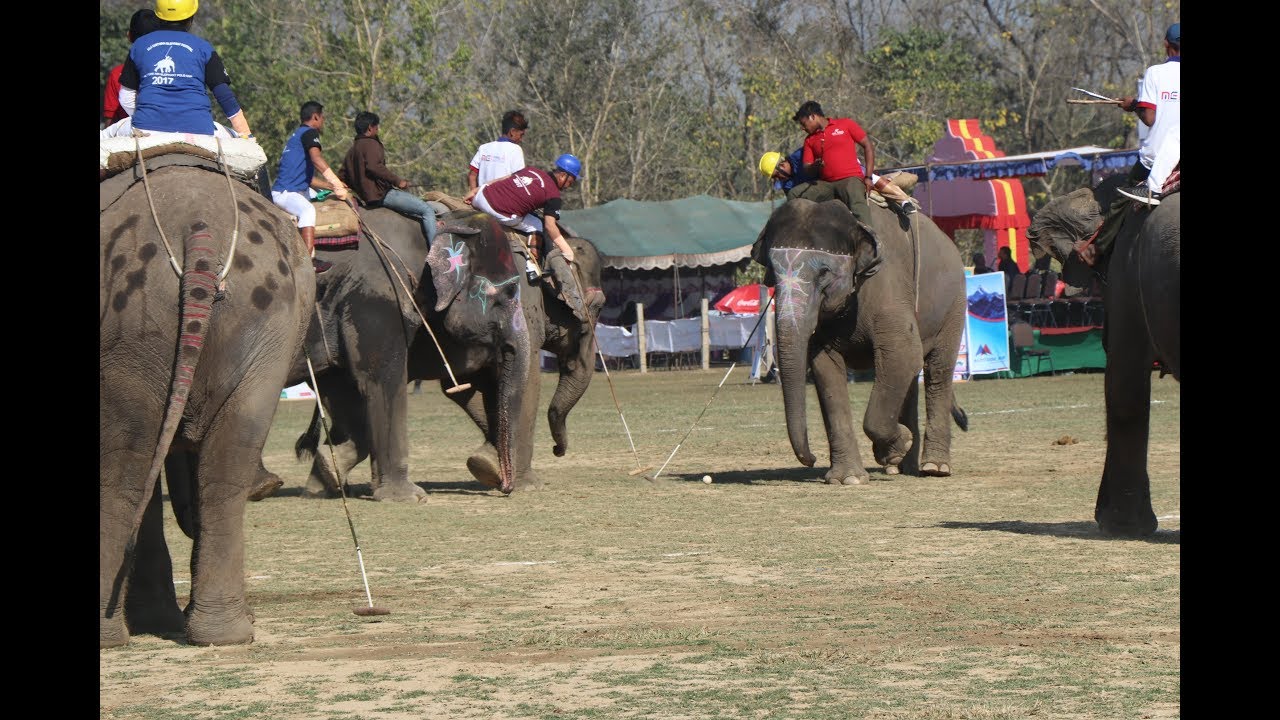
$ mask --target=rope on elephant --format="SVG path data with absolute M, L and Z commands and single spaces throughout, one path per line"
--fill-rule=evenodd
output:
M 138 164 L 141 168 L 144 187 L 152 217 L 168 254 L 171 266 L 180 280 L 182 276 L 182 272 L 160 223 L 151 192 L 145 163 L 137 134 L 134 135 L 135 149 Z
M 219 165 L 222 169 L 227 180 L 234 220 L 232 237 L 224 266 L 218 277 L 219 284 L 223 281 L 231 268 L 238 239 L 238 235 L 240 214 L 235 195 L 235 190 L 228 166 L 224 159 L 223 147 L 220 139 L 215 136 L 215 141 L 217 145 L 217 157 Z
M 413 297 L 413 293 L 406 285 L 399 272 L 392 266 L 392 273 L 405 291 L 411 304 L 421 319 L 439 354 L 453 384 L 452 388 L 446 389 L 446 394 L 452 394 L 471 388 L 471 383 L 459 383 L 435 334 L 424 314 L 419 307 Z M 393 264 L 379 248 L 384 248 L 392 252 L 405 268 L 412 281 L 412 274 L 408 272 L 408 266 L 398 254 L 388 245 L 364 222 L 363 218 L 357 213 L 360 227 L 373 241 L 372 245 L 389 267 Z

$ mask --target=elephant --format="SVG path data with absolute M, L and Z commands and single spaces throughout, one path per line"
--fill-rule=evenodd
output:
M 919 213 L 905 217 L 872 203 L 870 226 L 861 222 L 839 201 L 816 202 L 797 197 L 774 210 L 753 246 L 752 257 L 766 268 L 765 284 L 776 286 L 778 367 L 789 439 L 797 459 L 808 468 L 815 464 L 807 437 L 805 379 L 811 368 L 830 445 L 831 467 L 823 477 L 828 484 L 859 485 L 870 479 L 860 459 L 847 390 L 847 370 L 875 370 L 875 379 L 862 425 L 872 444 L 874 459 L 889 474 L 951 475 L 951 420 L 967 431 L 967 415 L 955 401 L 952 380 L 966 313 L 963 266 L 956 245 L 929 219 Z M 927 422 L 922 444 L 919 435 L 917 377 L 923 365 Z
M 315 298 L 315 273 L 297 231 L 287 215 L 253 189 L 197 162 L 155 160 L 140 184 L 127 174 L 107 178 L 100 187 L 100 648 L 128 644 L 131 632 L 183 636 L 197 646 L 245 643 L 253 640 L 252 614 L 245 597 L 243 525 L 246 499 L 288 374 L 303 341 Z M 164 535 L 159 478 L 162 464 L 180 526 L 193 539 L 190 602 L 181 610 L 175 594 L 171 559 Z
M 1102 258 L 1105 265 L 1103 344 L 1107 357 L 1104 382 L 1107 449 L 1095 507 L 1095 519 L 1104 535 L 1131 538 L 1150 536 L 1159 527 L 1152 507 L 1147 463 L 1150 411 L 1151 371 L 1154 362 L 1180 382 L 1180 192 L 1173 192 L 1153 207 L 1135 201 L 1127 210 L 1109 253 Z M 1104 179 L 1095 189 L 1083 188 L 1049 202 L 1035 215 L 1027 233 L 1037 254 L 1049 253 L 1066 267 L 1080 263 L 1073 244 L 1094 234 L 1101 222 L 1104 207 L 1109 209 L 1124 176 Z
M 559 379 L 546 413 L 557 457 L 563 456 L 568 449 L 567 416 L 585 392 L 594 374 L 595 322 L 606 299 L 600 287 L 602 262 L 595 246 L 588 239 L 565 235 L 574 250 L 578 283 L 583 292 L 587 320 L 578 320 L 561 297 L 561 288 L 554 278 L 569 269 L 558 249 L 549 253 L 543 265 L 555 269 L 552 277 L 532 281 L 522 273 L 519 281 L 521 301 L 531 345 L 555 354 L 559 364 Z M 467 460 L 467 468 L 478 481 L 491 486 L 499 486 L 501 481 L 496 432 L 499 425 L 495 405 L 488 392 L 445 394 L 460 405 L 485 436 Z M 514 490 L 531 490 L 543 486 L 532 466 L 533 437 L 540 390 L 541 367 L 537 353 L 531 353 L 525 377 L 524 403 L 516 431 L 515 475 Z M 418 342 L 409 349 L 408 372 L 410 380 L 441 378 L 430 363 L 437 351 L 429 342 Z M 323 437 L 319 414 L 313 414 L 311 426 L 296 443 L 301 457 L 317 452 Z M 507 234 L 518 266 L 522 266 L 528 253 L 521 239 Z M 348 405 L 334 402 L 330 407 L 335 423 L 347 424 Z M 326 485 L 334 483 L 331 464 L 322 462 Z M 442 390 L 449 387 L 442 379 Z
M 495 220 L 471 209 L 448 213 L 429 249 L 419 222 L 382 207 L 360 212 L 365 233 L 356 250 L 318 251 L 316 256 L 334 263 L 318 280 L 319 323 L 308 328 L 307 349 L 316 371 L 317 392 L 332 421 L 330 431 L 342 476 L 365 458 L 371 458 L 373 499 L 414 502 L 425 499 L 426 492 L 408 478 L 408 378 L 439 379 L 457 392 L 449 397 L 464 405 L 478 394 L 491 399 L 499 489 L 508 494 L 514 488 L 516 419 L 524 412 L 527 369 L 534 353 L 519 290 L 524 271 Z M 304 495 L 311 497 L 336 497 L 341 491 L 328 453 L 315 453 Z M 251 497 L 258 500 L 273 493 L 282 482 L 265 469 Z M 314 450 L 320 438 L 318 422 L 315 430 L 307 432 L 296 446 L 301 457 Z M 309 380 L 304 364 L 289 379 L 294 383 Z M 418 309 L 424 313 L 430 329 L 424 327 Z

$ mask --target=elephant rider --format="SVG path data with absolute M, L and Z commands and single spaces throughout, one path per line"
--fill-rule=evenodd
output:
M 874 148 L 864 129 L 850 118 L 827 118 L 818 102 L 810 100 L 802 104 L 792 118 L 808 133 L 803 146 L 801 169 L 806 175 L 817 179 L 796 185 L 790 192 L 789 198 L 803 197 L 819 202 L 834 198 L 841 200 L 862 223 L 870 224 L 870 213 L 866 198 L 872 187 L 868 174 L 874 170 Z M 864 169 L 857 155 L 857 146 L 862 146 L 866 160 Z
M 129 117 L 129 114 L 119 101 L 120 89 L 120 77 L 124 67 L 123 61 L 108 72 L 103 100 L 103 128 L 114 124 Z M 152 8 L 146 8 L 136 11 L 131 17 L 129 27 L 126 33 L 127 42 L 131 45 L 139 38 L 148 33 L 154 28 L 157 20 L 156 14 Z
M 766 152 L 760 159 L 758 167 L 762 173 L 773 180 L 773 190 L 783 190 L 792 200 L 792 189 L 804 183 L 810 182 L 814 179 L 798 170 L 802 165 L 803 145 L 787 156 L 775 151 Z M 914 200 L 889 178 L 871 174 L 873 187 L 888 201 L 893 209 L 904 215 L 916 212 Z
M 581 177 L 581 160 L 568 153 L 558 156 L 550 172 L 540 168 L 526 167 L 470 190 L 464 198 L 465 202 L 497 219 L 501 224 L 527 235 L 543 232 L 561 252 L 566 265 L 561 269 L 552 264 L 552 272 L 570 308 L 580 321 L 586 322 L 587 316 L 580 289 L 571 267 L 575 259 L 573 249 L 564 238 L 558 223 L 562 203 L 561 192 L 574 184 Z M 535 210 L 541 210 L 543 218 L 533 214 Z
M 315 226 L 316 212 L 310 199 L 317 195 L 316 189 L 331 189 L 342 201 L 347 201 L 350 196 L 347 188 L 323 158 L 319 136 L 325 121 L 322 104 L 315 101 L 306 101 L 300 108 L 301 124 L 285 143 L 278 166 L 276 180 L 271 189 L 271 197 L 275 204 L 297 218 L 297 225 L 317 274 L 327 271 L 333 264 L 315 257 Z M 316 177 L 317 169 L 324 180 Z
M 374 113 L 365 111 L 357 114 L 354 122 L 355 136 L 354 142 L 344 158 L 339 176 L 363 202 L 366 208 L 385 207 L 420 221 L 428 246 L 434 241 L 437 225 L 435 211 L 427 201 L 403 189 L 409 186 L 408 180 L 401 178 L 386 167 L 384 147 L 379 137 L 380 129 L 380 118 Z
M 206 89 L 211 90 L 238 137 L 253 138 L 246 116 L 230 86 L 230 79 L 222 60 L 209 42 L 189 32 L 198 8 L 198 0 L 156 0 L 154 28 L 147 35 L 147 42 L 133 44 L 120 75 L 120 103 L 131 116 L 101 131 L 101 137 L 128 136 L 134 130 L 186 133 L 231 138 L 232 134 L 213 120 L 211 103 Z
M 1149 130 L 1139 149 L 1139 157 L 1129 172 L 1126 183 L 1131 186 L 1120 190 L 1094 236 L 1076 243 L 1076 255 L 1088 266 L 1095 267 L 1100 259 L 1106 255 L 1119 231 L 1132 199 L 1150 205 L 1159 204 L 1159 196 L 1177 163 L 1180 147 L 1180 22 L 1174 22 L 1167 30 L 1165 36 L 1165 61 L 1147 68 L 1144 74 L 1139 97 L 1125 96 L 1115 102 L 1124 112 L 1133 112 Z

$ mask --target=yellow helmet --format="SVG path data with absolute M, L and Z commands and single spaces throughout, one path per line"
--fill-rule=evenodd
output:
M 155 12 L 157 17 L 166 21 L 182 21 L 191 17 L 198 11 L 198 0 L 156 0 Z
M 767 177 L 772 177 L 772 176 L 783 157 L 781 153 L 775 151 L 765 152 L 760 159 L 758 167 L 761 172 Z

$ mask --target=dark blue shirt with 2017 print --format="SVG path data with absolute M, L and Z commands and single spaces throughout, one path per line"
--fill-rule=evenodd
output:
M 318 131 L 307 125 L 301 125 L 285 143 L 279 163 L 276 180 L 272 187 L 273 191 L 282 192 L 286 191 L 305 192 L 310 186 L 315 170 L 309 154 L 309 149 L 313 147 L 320 149 L 321 145 Z
M 136 109 L 132 119 L 133 127 L 145 130 L 211 135 L 214 131 L 211 105 L 206 87 L 214 91 L 224 112 L 229 117 L 239 112 L 240 108 L 229 88 L 230 81 L 222 62 L 211 45 L 203 39 L 190 33 L 173 30 L 158 30 L 147 34 L 132 45 L 121 76 L 121 86 L 137 90 Z

